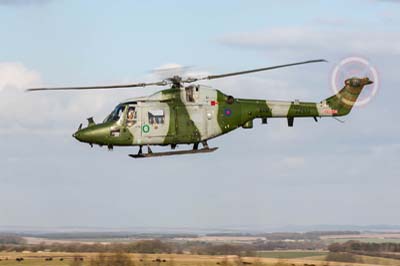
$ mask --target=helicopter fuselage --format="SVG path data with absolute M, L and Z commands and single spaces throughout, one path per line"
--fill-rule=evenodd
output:
M 120 146 L 165 145 L 189 144 L 203 142 L 227 133 L 240 127 L 245 128 L 252 128 L 254 119 L 261 118 L 264 124 L 268 118 L 288 118 L 288 126 L 293 126 L 293 118 L 298 117 L 313 117 L 317 121 L 317 117 L 345 115 L 349 113 L 363 86 L 370 83 L 366 83 L 359 86 L 353 86 L 348 82 L 341 92 L 319 103 L 294 101 L 272 101 L 257 99 L 238 99 L 227 95 L 218 90 L 201 85 L 194 85 L 179 88 L 173 87 L 156 93 L 150 96 L 129 99 L 119 104 L 103 123 L 95 124 L 91 118 L 87 127 L 79 129 L 73 136 L 80 141 L 92 144 L 105 145 L 109 147 Z M 346 104 L 346 99 L 353 102 Z

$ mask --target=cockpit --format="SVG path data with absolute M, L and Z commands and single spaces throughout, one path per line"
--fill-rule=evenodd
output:
M 131 103 L 124 103 L 116 106 L 114 110 L 104 119 L 103 123 L 111 122 L 115 122 L 119 120 L 124 114 L 127 107 L 125 123 L 129 128 L 137 123 L 138 116 L 136 108 L 136 106 Z
M 105 118 L 103 122 L 105 123 L 108 122 L 118 121 L 122 115 L 126 107 L 126 105 L 125 104 L 121 104 L 117 106 L 116 106 L 114 110 Z

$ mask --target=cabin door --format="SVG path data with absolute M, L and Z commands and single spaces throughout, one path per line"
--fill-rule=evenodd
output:
M 141 125 L 141 132 L 142 136 L 147 137 L 156 137 L 167 136 L 169 127 L 170 114 L 168 106 L 169 105 L 163 106 L 156 105 L 158 106 L 148 106 L 142 108 Z

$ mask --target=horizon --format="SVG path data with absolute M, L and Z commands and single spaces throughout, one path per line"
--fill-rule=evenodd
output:
M 92 233 L 96 234 L 107 233 L 113 233 L 140 234 L 159 234 L 163 235 L 174 234 L 194 234 L 201 235 L 217 233 L 238 234 L 244 234 L 255 235 L 265 233 L 296 233 L 319 232 L 346 232 L 351 231 L 363 233 L 389 233 L 400 232 L 400 225 L 309 225 L 305 226 L 287 225 L 288 226 L 261 228 L 248 227 L 236 228 L 203 228 L 175 227 L 135 227 L 117 228 L 73 226 L 63 227 L 35 227 L 13 226 L 0 226 L 0 234 L 4 233 L 27 234 L 37 235 L 44 234 L 59 234 Z

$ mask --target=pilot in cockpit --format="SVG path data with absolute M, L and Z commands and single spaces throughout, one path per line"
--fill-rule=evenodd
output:
M 135 108 L 133 107 L 129 107 L 127 114 L 127 126 L 129 127 L 133 126 L 136 122 L 136 115 Z

